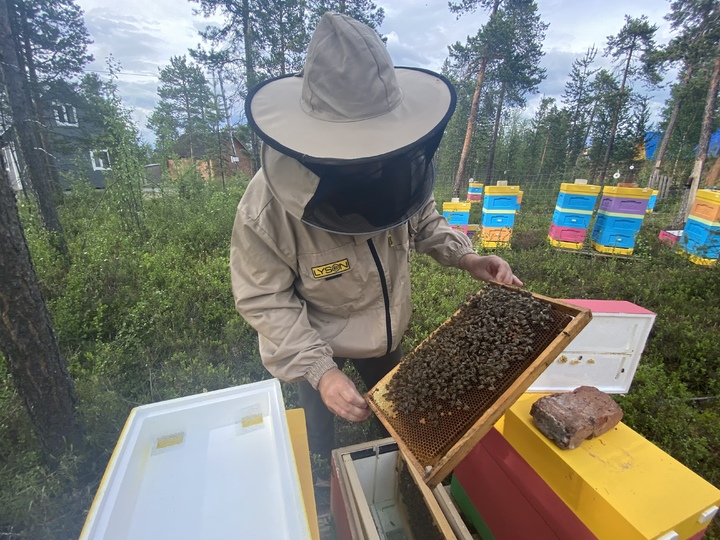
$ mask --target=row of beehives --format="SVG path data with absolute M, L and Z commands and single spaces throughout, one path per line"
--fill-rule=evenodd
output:
M 590 184 L 562 183 L 548 234 L 549 241 L 553 246 L 573 250 L 583 249 L 589 231 L 591 245 L 597 252 L 622 255 L 631 255 L 645 216 L 654 210 L 658 191 L 647 188 L 616 186 L 602 187 Z M 480 233 L 480 243 L 484 248 L 509 247 L 517 209 L 519 209 L 522 193 L 517 186 L 486 186 L 484 196 L 482 184 L 471 184 L 467 202 L 443 203 L 443 213 L 453 227 L 462 230 L 472 238 Z M 684 230 L 663 232 L 660 237 L 674 243 L 679 240 L 679 249 L 688 255 L 692 262 L 702 265 L 714 264 L 720 255 L 720 192 L 712 190 L 699 190 L 692 206 L 689 218 Z M 482 225 L 469 224 L 470 204 L 483 201 Z M 593 229 L 589 229 L 594 217 Z
M 629 255 L 633 253 L 636 238 L 642 225 L 645 215 L 653 210 L 658 191 L 646 188 L 632 187 L 608 186 L 602 187 L 589 184 L 576 184 L 562 183 L 548 236 L 552 246 L 570 249 L 582 249 L 592 220 L 595 215 L 594 225 L 591 234 L 591 245 L 598 252 L 614 254 Z M 600 201 L 598 206 L 597 201 L 599 196 Z M 595 214 L 596 205 L 598 209 Z
M 511 238 L 515 220 L 515 215 L 521 204 L 523 192 L 516 186 L 499 185 L 491 186 L 470 182 L 467 202 L 461 202 L 454 200 L 448 203 L 443 203 L 443 214 L 451 226 L 466 233 L 469 237 L 474 238 L 479 234 L 478 241 L 483 248 L 492 248 L 508 246 Z M 469 223 L 472 203 L 483 203 L 481 223 L 477 225 Z

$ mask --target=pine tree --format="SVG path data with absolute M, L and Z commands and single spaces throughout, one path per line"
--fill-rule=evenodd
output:
M 58 200 L 63 196 L 58 172 L 53 156 L 47 128 L 54 113 L 55 101 L 67 102 L 67 81 L 81 73 L 84 66 L 94 58 L 87 51 L 87 47 L 92 42 L 84 23 L 82 10 L 71 0 L 8 0 L 9 15 L 18 61 L 27 85 L 35 123 L 33 127 L 40 144 L 41 159 L 52 181 L 53 192 Z
M 45 456 L 50 464 L 57 464 L 65 451 L 83 445 L 83 435 L 76 413 L 77 395 L 64 358 L 61 352 L 33 265 L 18 212 L 15 196 L 12 190 L 4 167 L 0 167 L 0 276 L 0 352 L 5 357 L 13 383 L 26 408 L 29 418 Z
M 326 12 L 331 11 L 347 15 L 363 23 L 377 31 L 382 24 L 385 14 L 383 9 L 370 0 L 308 0 L 308 8 L 310 15 L 310 27 L 314 28 L 322 15 Z
M 168 66 L 160 69 L 158 93 L 159 101 L 148 121 L 148 127 L 156 133 L 158 149 L 166 155 L 170 153 L 174 145 L 182 134 L 188 139 L 191 160 L 201 156 L 196 155 L 197 151 L 215 130 L 216 116 L 212 92 L 205 76 L 200 68 L 195 64 L 188 62 L 187 56 L 172 57 Z
M 621 81 L 617 96 L 615 101 L 605 153 L 599 177 L 599 183 L 604 182 L 610 160 L 621 111 L 627 104 L 632 83 L 637 80 L 641 80 L 650 85 L 657 85 L 661 79 L 658 68 L 654 36 L 657 29 L 657 25 L 651 25 L 645 15 L 638 18 L 626 16 L 624 26 L 616 36 L 609 36 L 605 52 L 605 56 L 611 57 L 616 68 L 621 74 Z
M 705 100 L 705 107 L 701 124 L 699 141 L 692 173 L 690 190 L 680 217 L 682 221 L 686 220 L 690 210 L 690 203 L 694 198 L 700 183 L 706 159 L 715 111 L 718 89 L 720 82 L 720 3 L 716 0 L 676 0 L 671 3 L 671 12 L 665 18 L 671 22 L 672 30 L 679 30 L 680 34 L 673 40 L 668 48 L 669 58 L 683 61 L 685 67 L 684 84 L 688 84 L 691 78 L 705 66 L 710 73 Z M 673 109 L 660 149 L 654 172 L 660 168 L 668 141 L 678 113 Z M 680 107 L 682 92 L 676 92 L 676 108 Z
M 575 167 L 579 156 L 585 148 L 588 124 L 592 114 L 592 97 L 589 90 L 592 79 L 598 70 L 591 67 L 595 59 L 597 51 L 593 45 L 587 51 L 583 57 L 574 61 L 562 97 L 562 103 L 570 112 L 567 154 L 568 165 Z
M 451 57 L 477 74 L 475 88 L 466 135 L 453 189 L 454 195 L 458 197 L 466 178 L 466 165 L 476 122 L 481 89 L 488 70 L 492 70 L 498 89 L 486 174 L 488 182 L 492 179 L 494 154 L 503 107 L 510 104 L 523 105 L 525 94 L 536 90 L 537 85 L 544 76 L 544 70 L 538 66 L 542 54 L 541 43 L 547 26 L 539 20 L 536 2 L 528 0 L 507 0 L 503 3 L 497 0 L 491 4 L 487 2 L 465 2 L 461 4 L 450 4 L 451 11 L 462 13 L 474 10 L 477 6 L 491 7 L 490 17 L 486 25 L 480 29 L 475 37 L 468 38 L 466 46 L 456 44 L 449 49 Z
M 66 247 L 58 214 L 52 192 L 51 177 L 45 158 L 45 153 L 37 125 L 36 117 L 33 113 L 32 100 L 28 82 L 14 44 L 17 37 L 11 30 L 7 0 L 0 0 L 0 68 L 9 106 L 12 113 L 12 122 L 19 144 L 19 153 L 28 173 L 26 181 L 36 200 L 43 226 L 53 233 L 56 246 L 61 252 L 66 253 Z

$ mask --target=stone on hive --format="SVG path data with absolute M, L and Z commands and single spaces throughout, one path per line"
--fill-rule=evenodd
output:
M 617 425 L 623 417 L 623 412 L 610 396 L 594 387 L 582 386 L 572 392 L 554 394 L 540 398 L 532 405 L 530 413 L 538 429 L 547 437 L 555 442 L 561 449 L 576 449 L 584 440 L 602 435 Z

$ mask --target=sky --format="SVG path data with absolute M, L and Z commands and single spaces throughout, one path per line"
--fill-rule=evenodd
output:
M 199 4 L 176 0 L 77 0 L 78 5 L 84 10 L 86 26 L 94 42 L 89 49 L 96 59 L 87 68 L 103 75 L 107 72 L 106 60 L 110 54 L 121 65 L 122 71 L 117 84 L 125 104 L 133 110 L 133 116 L 145 140 L 152 142 L 153 137 L 145 124 L 157 101 L 158 70 L 168 64 L 171 56 L 182 55 L 202 42 L 197 32 L 213 21 L 192 13 Z M 529 97 L 526 114 L 531 117 L 543 95 L 560 100 L 573 60 L 582 57 L 593 44 L 599 50 L 595 66 L 609 67 L 609 59 L 601 57 L 608 36 L 617 34 L 623 25 L 625 15 L 636 17 L 646 15 L 652 24 L 657 24 L 656 42 L 664 45 L 672 36 L 669 25 L 662 17 L 669 12 L 669 0 L 537 0 L 541 20 L 549 24 L 543 46 L 545 53 L 541 63 L 547 71 L 547 78 L 539 85 L 539 94 Z M 385 9 L 385 19 L 379 31 L 387 37 L 387 47 L 395 65 L 424 68 L 439 71 L 447 55 L 448 46 L 458 41 L 464 44 L 468 36 L 475 35 L 487 18 L 486 12 L 480 11 L 458 17 L 448 11 L 447 0 L 375 0 L 376 4 Z M 669 94 L 667 86 L 651 93 L 652 121 L 658 122 L 663 104 Z M 666 83 L 674 82 L 675 72 L 666 74 Z

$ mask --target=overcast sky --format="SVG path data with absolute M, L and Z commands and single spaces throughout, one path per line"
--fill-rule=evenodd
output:
M 86 25 L 95 43 L 89 48 L 96 59 L 88 68 L 104 73 L 107 56 L 111 54 L 122 66 L 119 88 L 125 103 L 134 110 L 134 116 L 145 138 L 151 140 L 152 136 L 145 126 L 146 120 L 156 103 L 158 69 L 168 64 L 171 56 L 185 54 L 201 42 L 197 32 L 210 22 L 192 12 L 197 5 L 181 0 L 76 0 L 85 13 Z M 635 17 L 646 15 L 658 28 L 655 41 L 664 45 L 671 37 L 669 25 L 662 17 L 669 11 L 669 0 L 538 0 L 539 12 L 543 21 L 549 24 L 543 46 L 545 53 L 542 64 L 547 71 L 547 79 L 540 84 L 538 95 L 529 99 L 527 111 L 531 116 L 541 96 L 560 97 L 573 61 L 584 54 L 594 44 L 599 50 L 596 65 L 608 64 L 601 56 L 608 36 L 616 34 L 623 27 L 625 14 Z M 447 0 L 376 0 L 377 4 L 385 9 L 385 19 L 380 32 L 388 37 L 388 49 L 395 65 L 420 67 L 439 71 L 447 55 L 447 46 L 458 41 L 464 43 L 468 35 L 475 35 L 488 16 L 481 11 L 458 18 L 447 10 Z M 658 121 L 661 106 L 669 93 L 665 89 L 654 92 L 652 121 Z M 669 73 L 665 82 L 672 82 L 675 73 Z

